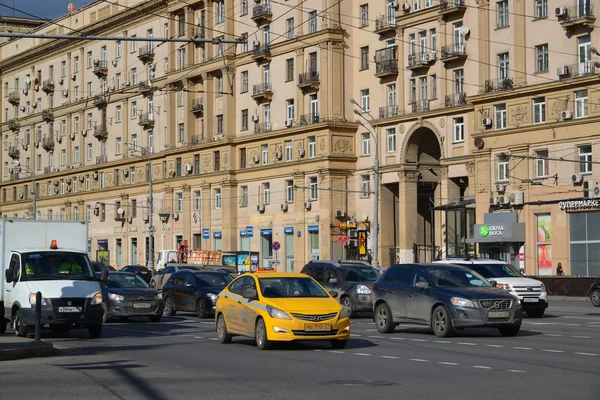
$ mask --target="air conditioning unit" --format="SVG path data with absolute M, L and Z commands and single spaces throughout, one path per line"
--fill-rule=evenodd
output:
M 100 60 L 96 59 L 93 61 L 94 66 L 98 66 L 100 62 Z
M 85 129 L 81 131 L 81 135 L 84 137 L 88 136 L 87 135 L 87 129 L 86 131 Z
M 72 133 L 69 135 L 71 140 L 74 140 L 75 139 L 75 135 L 76 134 Z
M 511 192 L 509 196 L 509 200 L 512 205 L 523 205 L 524 201 L 524 192 L 522 191 L 513 191 L 515 192 Z
M 126 81 L 124 84 L 124 86 L 130 86 L 131 84 L 131 82 L 130 81 Z
M 293 121 L 291 120 L 286 120 L 285 123 L 285 127 L 290 128 L 288 127 L 292 127 L 293 123 Z
M 344 217 L 345 216 L 345 212 L 342 210 L 335 210 L 335 217 L 340 218 L 340 217 Z
M 60 181 L 56 180 L 53 182 L 54 186 L 58 187 L 59 186 L 59 182 Z
M 150 216 L 146 215 L 143 217 L 143 221 L 146 223 L 150 222 L 149 221 L 149 217 Z
M 492 120 L 489 118 L 483 118 L 481 122 L 484 127 L 490 127 L 492 124 Z
M 212 141 L 218 141 L 222 138 L 219 136 L 213 136 L 212 139 Z
M 259 116 L 257 115 L 253 115 L 252 118 L 252 122 L 257 123 L 259 122 Z
M 298 151 L 298 156 L 300 157 L 304 157 L 305 155 L 305 150 L 303 148 L 299 148 Z
M 358 232 L 355 230 L 352 230 L 348 231 L 348 236 L 350 239 L 354 239 L 358 238 Z
M 117 210 L 117 214 L 122 217 L 123 216 L 125 212 L 123 208 L 119 207 Z
M 189 164 L 185 164 L 185 168 L 186 172 L 191 173 L 192 171 L 192 165 L 188 163 Z
M 23 199 L 24 195 L 23 192 L 20 192 L 19 195 L 19 199 Z
M 496 184 L 495 187 L 496 191 L 499 192 L 504 192 L 506 189 L 507 185 L 505 184 Z
M 425 56 L 425 60 L 428 61 L 432 61 L 436 59 L 436 53 L 427 53 Z
M 265 206 L 264 204 L 260 204 L 258 205 L 257 206 L 257 211 L 261 213 L 265 212 Z
M 584 178 L 582 174 L 572 174 L 571 179 L 572 183 L 574 184 L 578 184 L 583 182 L 583 178 Z
M 74 81 L 77 79 L 77 75 L 75 74 L 73 74 L 71 78 L 73 82 Z
M 492 196 L 494 197 L 490 197 L 490 206 L 496 206 L 500 205 L 500 200 L 498 196 Z
M 563 17 L 567 15 L 567 11 L 566 7 L 557 7 L 555 10 L 555 17 Z
M 174 220 L 178 219 L 179 215 L 178 213 L 173 213 L 172 215 L 173 219 L 176 219 Z
M 411 7 L 410 4 L 406 3 L 403 3 L 401 8 L 402 8 L 403 11 L 408 12 L 409 12 Z
M 129 224 L 130 222 L 130 225 L 133 221 L 133 218 L 131 217 L 130 216 L 127 220 Z
M 589 191 L 589 197 L 596 198 L 600 198 L 600 185 L 599 185 L 596 183 L 595 182 Z
M 397 9 L 399 8 L 399 4 L 398 1 L 393 1 L 388 5 L 392 8 Z
M 94 172 L 92 176 L 94 180 L 97 180 L 98 178 L 98 173 L 96 172 Z
M 573 117 L 572 112 L 568 110 L 561 112 L 561 119 L 564 120 L 571 120 Z
M 123 172 L 123 176 L 126 176 L 124 177 L 128 176 L 129 172 L 127 169 L 124 169 Z
M 85 180 L 85 176 L 81 175 L 79 178 L 79 180 L 80 182 L 84 182 Z
M 288 204 L 284 203 L 282 204 L 281 205 L 281 209 L 283 212 L 287 212 L 288 210 Z
M 276 151 L 275 156 L 277 160 L 281 160 L 282 158 L 282 152 L 277 152 Z
M 259 163 L 260 159 L 258 156 L 254 156 L 253 159 L 253 160 L 255 164 Z
M 502 195 L 504 196 L 498 196 L 500 205 L 509 205 L 510 203 L 510 196 L 506 195 Z
M 95 208 L 94 211 L 94 215 L 97 216 L 99 215 L 99 208 Z
M 66 182 L 68 186 L 69 185 L 72 183 L 72 179 L 70 178 L 66 178 Z
M 309 202 L 305 202 L 304 205 L 305 210 L 311 210 L 311 204 L 313 203 Z

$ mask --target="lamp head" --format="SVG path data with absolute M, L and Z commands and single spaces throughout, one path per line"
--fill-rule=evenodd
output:
M 350 101 L 352 104 L 357 105 L 358 105 L 355 99 L 353 98 L 351 98 Z
M 19 167 L 20 165 L 20 161 L 18 160 L 14 160 L 13 163 L 15 167 Z
M 358 109 L 354 109 L 353 111 L 355 115 L 361 115 L 360 111 Z

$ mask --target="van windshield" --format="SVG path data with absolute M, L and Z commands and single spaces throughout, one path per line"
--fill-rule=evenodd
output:
M 489 264 L 478 263 L 474 264 L 468 265 L 468 268 L 470 268 L 477 272 L 486 278 L 520 277 L 522 277 L 522 275 L 516 268 L 509 264 L 499 263 L 491 263 Z
M 20 281 L 50 280 L 95 279 L 92 266 L 86 254 L 80 253 L 53 251 L 44 251 L 40 252 L 21 253 L 21 269 L 16 271 L 20 276 Z

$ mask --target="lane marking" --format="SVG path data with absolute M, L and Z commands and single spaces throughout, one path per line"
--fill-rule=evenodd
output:
M 512 349 L 523 350 L 533 350 L 533 348 L 525 347 L 512 347 Z
M 566 351 L 559 350 L 547 349 L 543 349 L 541 350 L 545 352 L 559 353 L 563 353 Z
M 588 356 L 598 356 L 598 354 L 592 353 L 576 352 L 573 354 Z
M 489 347 L 498 348 L 502 348 L 504 347 L 503 345 L 489 344 L 484 346 Z
M 410 361 L 421 362 L 428 362 L 428 360 L 422 359 L 409 359 Z
M 362 335 L 358 334 L 352 334 L 349 336 L 358 337 L 362 337 Z
M 365 353 L 353 353 L 354 355 L 363 356 L 371 356 L 371 354 Z
M 441 340 L 437 340 L 433 342 L 438 343 L 449 344 L 453 342 L 449 341 Z
M 460 365 L 458 363 L 450 362 L 438 362 L 439 364 L 446 365 L 456 366 Z
M 383 339 L 383 337 L 379 336 L 372 335 L 370 336 L 366 336 L 370 338 Z
M 578 324 L 562 324 L 565 326 L 579 327 L 582 325 Z
M 456 344 L 463 345 L 477 346 L 479 344 L 474 343 L 464 342 L 459 342 Z
M 395 356 L 387 356 L 383 355 L 385 356 L 380 356 L 381 358 L 390 359 L 399 359 L 399 357 Z
M 581 336 L 575 335 L 577 336 L 570 336 L 573 338 L 587 339 L 591 339 L 593 337 L 589 336 Z
M 490 370 L 493 368 L 486 366 L 482 366 L 476 365 L 471 367 L 474 367 L 472 368 L 483 369 Z
M 215 338 L 209 338 L 209 340 L 213 341 L 217 341 L 219 339 Z
M 514 370 L 510 369 L 512 370 L 508 370 L 509 372 L 518 373 L 525 373 L 525 371 L 519 370 Z
M 201 321 L 198 323 L 203 324 L 208 324 L 213 325 L 216 323 L 212 322 Z
M 411 341 L 420 342 L 427 342 L 427 340 L 423 339 L 419 339 L 414 338 L 410 339 Z
M 202 336 L 193 336 L 194 338 L 199 339 L 204 339 L 204 337 Z
M 395 340 L 405 340 L 405 338 L 401 337 L 393 337 L 390 339 Z
M 313 351 L 320 352 L 324 350 L 321 349 L 313 349 Z
M 559 334 L 543 334 L 547 336 L 558 337 L 562 337 L 565 335 Z
M 343 351 L 333 350 L 328 351 L 331 353 L 341 354 L 345 354 L 345 352 Z
M 367 329 L 364 331 L 369 332 L 375 332 L 378 330 L 376 329 Z

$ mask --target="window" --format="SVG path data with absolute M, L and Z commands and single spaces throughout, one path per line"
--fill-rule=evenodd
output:
M 86 177 L 86 190 L 89 191 L 91 190 L 91 182 L 90 177 L 88 174 Z
M 177 91 L 177 106 L 180 107 L 184 106 L 185 96 L 185 91 L 183 87 Z
M 132 101 L 131 106 L 131 118 L 136 118 L 138 117 L 137 112 L 137 103 L 136 101 Z
M 270 120 L 271 115 L 271 111 L 270 104 L 265 104 L 263 107 L 264 127 L 265 131 L 267 131 L 267 132 L 271 130 L 271 118 Z
M 218 76 L 217 78 L 216 76 L 215 83 L 216 86 L 215 91 L 215 97 L 222 97 L 223 93 L 223 78 L 222 76 Z
M 536 72 L 548 72 L 549 68 L 548 63 L 549 65 L 548 56 L 548 44 L 543 44 L 535 46 L 536 56 Z
M 308 154 L 309 158 L 315 158 L 316 156 L 316 140 L 315 136 L 312 136 L 308 137 Z
M 414 0 L 414 8 L 413 6 L 414 11 L 419 11 L 421 8 L 421 0 Z
M 116 108 L 116 122 L 121 122 L 122 120 L 122 107 L 121 105 L 117 105 Z
M 510 77 L 510 70 L 509 53 L 500 53 L 502 54 L 498 54 L 498 76 L 499 80 L 503 80 L 506 79 Z
M 369 197 L 371 192 L 370 185 L 370 176 L 368 175 L 364 175 L 362 176 L 361 195 L 363 197 Z
M 178 213 L 182 213 L 183 211 L 183 193 L 176 193 L 176 209 Z
M 544 18 L 548 16 L 548 0 L 535 0 L 535 18 Z
M 101 189 L 105 188 L 105 174 L 104 172 L 100 172 L 99 175 L 99 181 L 100 187 Z
M 295 118 L 295 106 L 294 99 L 288 99 L 286 102 L 286 120 L 288 123 L 292 123 Z
M 509 16 L 508 7 L 508 0 L 504 0 L 496 3 L 497 7 L 497 28 L 501 28 L 506 27 L 509 25 L 508 14 Z
M 90 161 L 92 160 L 93 154 L 93 150 L 92 143 L 88 143 L 87 146 L 87 160 Z
M 294 18 L 290 18 L 286 19 L 286 38 L 289 40 L 294 39 Z
M 243 16 L 248 14 L 248 0 L 241 0 L 241 9 L 240 16 Z
M 370 100 L 369 89 L 364 89 L 360 91 L 361 99 L 361 106 L 365 111 L 369 112 L 370 110 Z
M 363 156 L 367 156 L 370 155 L 370 134 L 368 133 L 364 133 L 361 135 L 362 139 L 362 154 Z
M 131 53 L 133 53 L 137 52 L 137 43 L 136 41 L 132 41 L 131 44 Z M 131 37 L 136 37 L 136 35 L 131 35 Z
M 454 123 L 454 142 L 463 142 L 464 140 L 464 118 L 462 117 L 458 117 L 453 119 Z
M 248 205 L 248 187 L 246 186 L 241 186 L 241 197 L 240 206 L 243 207 L 247 207 Z
M 185 19 L 185 14 L 180 14 L 176 16 L 178 17 L 177 18 L 178 36 L 180 37 L 185 35 L 186 22 Z
M 185 68 L 186 64 L 186 53 L 185 49 L 179 49 L 177 53 L 178 57 L 178 69 L 181 69 Z
M 592 157 L 592 146 L 590 145 L 578 146 L 579 162 L 579 173 L 583 174 L 592 173 L 592 163 L 591 165 Z
M 286 180 L 286 202 L 290 203 L 294 202 L 294 187 L 293 180 Z
M 313 33 L 317 31 L 317 11 L 310 11 L 309 14 L 308 19 L 309 17 L 309 33 Z
M 79 56 L 75 56 L 74 59 L 74 73 L 78 73 L 79 71 Z
M 360 26 L 361 28 L 366 27 L 369 25 L 369 19 L 368 4 L 362 4 L 364 5 L 360 5 Z
M 74 162 L 76 163 L 80 162 L 80 151 L 79 146 L 75 146 L 77 147 L 74 147 L 74 156 L 73 154 Z M 41 159 L 40 162 L 41 164 Z
M 178 177 L 182 176 L 182 161 L 181 157 L 177 157 L 179 158 L 176 158 L 176 169 L 175 173 Z
M 575 92 L 575 109 L 576 107 L 575 117 L 577 118 L 588 117 L 588 90 L 580 90 Z
M 61 76 L 62 78 L 66 77 L 67 71 L 67 66 L 66 61 L 62 61 L 61 64 Z
M 249 110 L 245 109 L 241 111 L 241 130 L 243 131 L 248 130 L 248 111 Z
M 116 139 L 116 154 L 122 154 L 122 138 L 120 137 Z
M 292 58 L 286 60 L 286 81 L 293 81 L 294 79 L 294 59 Z
M 318 198 L 318 178 L 316 177 L 312 177 L 310 178 L 309 191 L 310 191 L 309 198 L 311 200 L 317 200 Z
M 66 149 L 62 149 L 61 152 L 61 165 L 63 165 L 63 166 L 67 164 L 67 156 Z
M 90 68 L 91 68 L 93 63 L 92 57 L 92 53 L 93 52 L 89 51 L 87 53 L 87 67 Z
M 369 48 L 370 47 L 366 46 L 360 48 L 360 70 L 365 70 L 369 68 Z
M 495 128 L 498 129 L 505 129 L 506 127 L 506 105 L 504 104 L 494 105 L 495 123 Z
M 221 114 L 222 115 L 217 115 L 217 127 L 216 131 L 217 135 L 223 134 L 223 115 Z
M 543 97 L 538 97 L 540 98 L 535 98 L 532 100 L 533 106 L 533 122 L 536 123 L 541 123 L 545 122 L 546 115 L 545 112 L 546 111 L 545 98 Z
M 136 179 L 135 180 L 136 171 L 135 167 L 130 167 L 130 183 L 133 184 L 135 183 Z
M 241 74 L 241 93 L 249 92 L 248 91 L 248 71 L 243 71 Z
M 431 99 L 437 99 L 437 78 L 436 74 L 432 74 L 431 77 Z
M 179 123 L 178 126 L 178 141 L 181 143 L 185 141 L 185 134 L 184 123 Z
M 390 84 L 386 86 L 387 94 L 387 106 L 389 107 L 396 106 L 396 84 Z M 416 93 L 415 91 L 415 95 L 416 97 Z
M 215 196 L 215 208 L 217 209 L 221 209 L 222 205 L 222 201 L 221 190 L 220 188 L 216 188 L 214 192 Z
M 244 53 L 249 51 L 248 42 L 248 33 L 243 33 L 240 37 L 246 40 L 244 41 L 246 42 L 242 43 L 242 51 L 240 52 Z
M 215 151 L 213 154 L 214 167 L 214 171 L 220 171 L 220 151 Z
M 387 146 L 387 152 L 395 152 L 396 150 L 396 129 L 394 128 L 390 128 L 386 130 Z
M 122 41 L 118 40 L 116 42 L 115 56 L 116 58 L 120 58 L 122 53 L 122 47 L 121 42 Z
M 501 182 L 510 180 L 509 179 L 509 157 L 506 155 L 499 155 L 498 158 L 497 162 L 498 164 L 497 181 Z
M 285 161 L 292 161 L 293 159 L 293 152 L 292 141 L 290 140 L 286 140 L 284 144 L 285 152 Z
M 549 169 L 548 150 L 542 150 L 540 151 L 536 151 L 536 177 L 540 178 L 541 177 L 547 177 L 549 174 Z
M 217 10 L 216 15 L 216 22 L 217 24 L 222 23 L 224 22 L 225 16 L 225 7 L 224 0 L 221 0 L 216 2 L 216 6 Z
M 241 149 L 240 150 L 240 168 L 246 168 L 246 163 L 247 159 L 246 154 L 246 150 L 247 149 L 243 148 Z
M 263 165 L 267 165 L 268 163 L 268 145 L 265 144 L 261 146 L 262 152 L 262 163 Z
M 270 193 L 271 195 L 270 187 L 270 183 L 264 183 L 262 184 L 263 194 L 263 202 L 262 204 L 266 205 L 270 204 Z
M 92 82 L 88 82 L 87 85 L 87 97 L 90 98 L 92 97 L 93 93 Z

